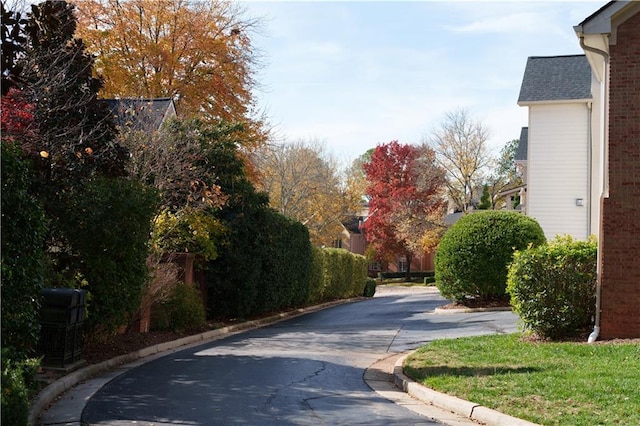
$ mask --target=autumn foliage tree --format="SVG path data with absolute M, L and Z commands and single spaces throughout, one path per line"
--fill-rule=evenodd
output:
M 148 0 L 76 0 L 79 20 L 78 34 L 87 45 L 90 52 L 96 56 L 96 71 L 105 78 L 101 94 L 105 98 L 141 97 L 146 98 L 168 97 L 173 99 L 181 116 L 200 116 L 208 120 L 223 120 L 227 122 L 249 122 L 245 144 L 250 142 L 261 144 L 264 140 L 262 119 L 255 114 L 252 90 L 256 84 L 253 76 L 259 60 L 249 37 L 258 24 L 256 20 L 244 18 L 240 5 L 228 1 Z
M 373 247 L 379 260 L 388 260 L 401 255 L 406 257 L 407 265 L 411 264 L 412 257 L 424 247 L 425 238 L 429 240 L 442 229 L 441 221 L 444 213 L 445 201 L 440 193 L 444 182 L 444 173 L 435 163 L 435 153 L 426 145 L 417 146 L 404 144 L 393 141 L 387 144 L 378 145 L 371 155 L 370 161 L 363 165 L 368 183 L 367 192 L 369 198 L 369 216 L 364 223 L 365 238 Z M 408 267 L 407 274 L 411 273 Z
M 318 246 L 323 245 L 330 246 L 332 242 L 340 236 L 342 229 L 341 223 L 346 213 L 355 210 L 354 198 L 350 197 L 340 178 L 336 162 L 324 152 L 323 146 L 317 142 L 299 142 L 265 146 L 256 152 L 255 163 L 260 175 L 258 189 L 269 194 L 270 205 L 283 215 L 302 223 L 308 228 L 312 243 Z

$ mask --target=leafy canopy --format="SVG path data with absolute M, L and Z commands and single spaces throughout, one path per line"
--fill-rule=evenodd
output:
M 441 188 L 444 183 L 444 172 L 435 165 L 435 154 L 427 145 L 418 146 L 403 144 L 393 141 L 389 143 L 378 145 L 371 155 L 370 161 L 363 165 L 368 184 L 367 191 L 369 198 L 369 216 L 364 224 L 366 239 L 373 247 L 379 260 L 391 260 L 394 256 L 405 255 L 409 265 L 411 256 L 421 248 L 419 242 L 425 233 L 441 227 L 441 220 L 444 213 L 445 202 L 441 195 Z

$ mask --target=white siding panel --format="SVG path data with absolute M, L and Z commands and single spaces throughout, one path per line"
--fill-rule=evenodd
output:
M 587 237 L 588 223 L 589 182 L 589 161 L 588 157 L 589 139 L 588 105 L 584 104 L 555 104 L 530 106 L 529 119 L 527 213 L 539 222 L 549 240 L 560 234 L 569 234 L 576 238 L 583 239 Z M 584 199 L 584 206 L 575 206 L 578 198 Z

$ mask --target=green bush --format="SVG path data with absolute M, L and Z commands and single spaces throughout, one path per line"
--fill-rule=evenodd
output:
M 330 248 L 322 248 L 323 272 L 323 300 L 331 300 L 361 296 L 365 288 L 367 276 L 367 259 L 363 256 L 354 254 L 344 249 Z
M 30 189 L 32 178 L 28 162 L 23 159 L 18 148 L 3 140 L 1 144 L 1 229 L 1 271 L 2 279 L 0 283 L 2 297 L 1 310 L 1 328 L 0 335 L 2 348 L 12 347 L 21 351 L 20 357 L 25 357 L 35 349 L 39 336 L 39 313 L 41 302 L 40 292 L 43 286 L 43 250 L 46 227 L 42 208 L 32 195 Z
M 437 249 L 435 260 L 435 274 L 437 287 L 445 298 L 461 301 L 468 297 L 483 298 L 499 298 L 506 295 L 507 268 L 513 256 L 513 251 L 524 249 L 530 245 L 537 246 L 545 242 L 545 236 L 540 226 L 534 219 L 515 212 L 501 211 L 486 211 L 463 216 L 445 233 Z
M 367 278 L 365 287 L 363 295 L 365 297 L 372 297 L 375 295 L 376 287 L 376 280 L 372 278 Z
M 548 244 L 516 252 L 508 272 L 508 292 L 511 296 L 511 303 L 521 318 L 526 328 L 544 337 L 555 338 L 561 337 L 583 327 L 590 325 L 595 314 L 595 300 L 597 243 L 593 237 L 587 241 L 576 241 L 567 236 L 557 238 Z
M 75 259 L 73 268 L 81 273 L 88 284 L 87 289 L 91 298 L 86 323 L 96 338 L 101 332 L 108 333 L 125 324 L 139 306 L 143 287 L 149 276 L 149 271 L 146 262 L 148 255 L 148 245 L 152 222 L 158 197 L 154 190 L 135 181 L 119 178 L 98 178 L 86 184 L 82 190 L 70 192 L 61 200 L 65 205 L 65 215 L 57 219 L 63 234 L 67 237 Z
M 226 250 L 222 251 L 217 259 L 208 263 L 208 313 L 211 318 L 223 316 L 240 318 L 302 305 L 308 301 L 313 257 L 308 231 L 304 226 L 268 208 L 245 208 L 242 213 L 234 214 L 227 224 L 228 229 Z
M 325 291 L 324 268 L 324 249 L 314 246 L 312 249 L 312 259 L 311 272 L 309 286 L 309 291 L 308 302 L 312 304 L 318 303 L 324 300 Z
M 36 385 L 36 374 L 40 364 L 40 360 L 32 358 L 20 361 L 15 361 L 7 349 L 3 348 L 2 353 L 1 370 L 1 416 L 3 425 L 13 425 L 20 426 L 28 424 L 28 415 L 30 400 L 37 390 Z
M 177 332 L 195 330 L 204 325 L 206 318 L 205 311 L 199 290 L 192 285 L 181 283 L 174 287 L 171 294 L 166 301 L 161 302 L 152 308 L 152 322 L 155 329 L 170 329 Z

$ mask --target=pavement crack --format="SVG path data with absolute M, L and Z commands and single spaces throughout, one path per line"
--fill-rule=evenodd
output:
M 262 410 L 267 412 L 269 408 L 281 392 L 293 386 L 307 381 L 322 374 L 327 368 L 327 363 L 322 361 L 320 367 L 312 373 L 305 376 L 297 380 L 294 380 L 282 386 L 270 394 L 262 405 Z M 314 398 L 306 398 L 308 399 L 303 399 L 303 403 L 309 408 L 313 411 L 313 410 L 307 402 L 309 400 Z
M 392 346 L 402 330 L 403 330 L 404 325 L 402 325 L 397 331 L 391 341 L 387 347 L 386 352 L 390 352 Z

